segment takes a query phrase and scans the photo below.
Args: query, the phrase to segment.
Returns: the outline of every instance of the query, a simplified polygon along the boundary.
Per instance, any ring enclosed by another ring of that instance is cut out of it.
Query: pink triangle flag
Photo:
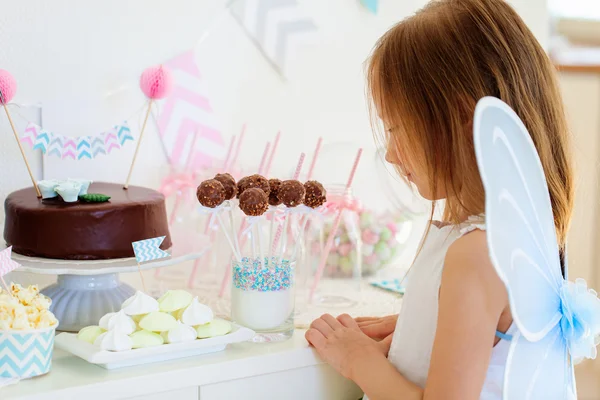
[[[0,252],[0,277],[5,275],[19,267],[20,265],[16,262],[11,259],[12,246]]]

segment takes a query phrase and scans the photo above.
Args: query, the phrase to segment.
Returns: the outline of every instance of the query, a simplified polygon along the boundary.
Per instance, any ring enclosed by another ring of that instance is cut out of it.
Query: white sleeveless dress
[[[405,378],[423,388],[426,384],[437,324],[439,292],[446,253],[452,243],[465,234],[475,229],[485,230],[483,217],[472,217],[465,223],[459,226],[450,225],[439,228],[432,224],[425,242],[406,279],[406,289],[390,349],[388,359]],[[479,400],[501,400],[505,366],[510,345],[507,340],[502,340],[493,348],[489,366],[481,395]],[[515,328],[514,323],[506,335],[512,334]]]

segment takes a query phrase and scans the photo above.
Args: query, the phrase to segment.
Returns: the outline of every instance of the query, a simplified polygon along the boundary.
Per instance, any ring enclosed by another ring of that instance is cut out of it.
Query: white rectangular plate
[[[76,334],[68,333],[62,333],[56,336],[55,343],[57,347],[83,359],[90,363],[98,365],[106,369],[114,369],[193,356],[221,351],[225,349],[228,344],[247,341],[254,337],[255,332],[245,327],[233,325],[233,330],[227,335],[181,343],[170,344],[118,352],[105,351],[89,343],[78,339]]]

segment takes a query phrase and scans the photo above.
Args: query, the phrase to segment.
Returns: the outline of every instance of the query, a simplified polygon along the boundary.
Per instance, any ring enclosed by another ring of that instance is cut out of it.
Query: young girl
[[[553,66],[538,42],[519,16],[504,0],[441,0],[432,2],[421,11],[392,28],[376,45],[368,67],[368,82],[373,105],[385,128],[386,159],[430,201],[445,200],[443,221],[431,223],[408,277],[408,285],[399,316],[353,319],[346,314],[336,318],[326,314],[313,322],[305,337],[324,359],[342,374],[356,382],[371,400],[394,399],[487,399],[501,399],[505,366],[510,342],[506,340],[515,331],[506,291],[489,258],[485,231],[484,192],[474,153],[472,121],[476,102],[484,96],[494,96],[509,104],[525,123],[540,156],[549,188],[559,247],[563,256],[573,203],[573,180],[569,154],[569,135]]]

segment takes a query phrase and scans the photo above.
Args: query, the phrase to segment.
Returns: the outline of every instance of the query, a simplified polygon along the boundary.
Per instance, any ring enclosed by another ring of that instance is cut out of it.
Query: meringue
[[[106,332],[106,331],[98,326],[87,326],[80,330],[76,337],[79,339],[94,345],[95,340],[102,334]]]
[[[200,303],[195,296],[190,305],[184,309],[177,312],[176,318],[185,324],[190,326],[203,325],[208,323],[212,321],[214,317],[213,312],[210,307]]]
[[[183,290],[170,290],[164,293],[158,300],[160,311],[167,312],[173,312],[186,307],[191,303],[193,298],[191,294]]]
[[[159,304],[157,300],[150,296],[138,290],[133,296],[124,301],[122,305],[122,309],[126,314],[131,316],[135,315],[146,314],[159,310]]]
[[[209,338],[217,336],[222,336],[227,334],[232,331],[232,326],[230,322],[223,320],[219,319],[215,319],[209,323],[204,325],[200,325],[196,327],[197,337],[201,339],[205,338]]]
[[[197,334],[196,330],[192,327],[185,324],[177,320],[177,324],[173,328],[166,332],[162,332],[161,334],[164,339],[166,343],[176,343],[192,341],[197,338]]]
[[[176,319],[172,315],[162,312],[155,311],[149,314],[140,320],[139,326],[143,329],[150,331],[157,332],[161,332],[168,331],[173,328],[176,324]]]
[[[134,333],[130,335],[132,342],[132,346],[134,349],[141,348],[157,346],[164,344],[164,340],[162,336],[156,333],[147,331],[146,330],[142,330]]]
[[[112,351],[120,351],[131,350],[133,345],[132,340],[128,335],[121,333],[117,331],[108,331],[98,336],[94,342],[94,345],[99,347],[103,350]]]
[[[116,315],[116,312],[110,312],[106,314],[99,320],[99,325],[102,329],[107,330],[109,329],[108,324],[109,320],[115,315]]]
[[[126,335],[133,333],[137,328],[136,324],[131,317],[127,316],[123,311],[108,313],[101,318],[99,322],[99,326],[103,329],[109,331],[115,330]]]

